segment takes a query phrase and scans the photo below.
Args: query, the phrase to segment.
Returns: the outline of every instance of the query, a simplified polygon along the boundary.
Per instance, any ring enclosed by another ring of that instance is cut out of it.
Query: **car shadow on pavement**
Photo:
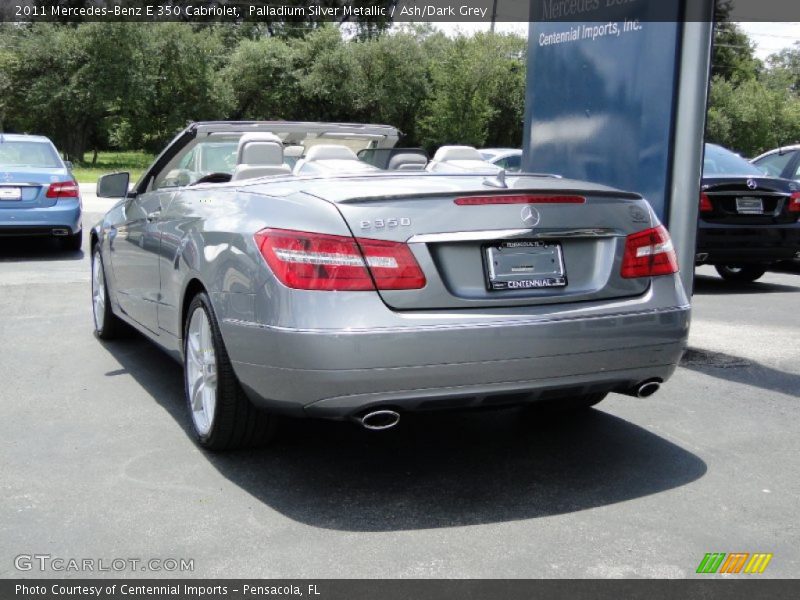
[[[84,256],[83,251],[67,250],[63,249],[58,239],[46,237],[36,238],[10,237],[12,238],[0,238],[0,262],[54,261],[82,260]]]
[[[516,521],[584,510],[631,500],[687,485],[705,474],[707,466],[699,457],[672,442],[627,421],[596,409],[571,417],[536,417],[515,408],[497,411],[404,415],[401,424],[391,431],[376,433],[363,430],[353,423],[281,419],[277,438],[267,448],[204,455],[219,473],[263,503],[294,520],[311,526],[346,531],[399,531]],[[191,435],[182,389],[181,367],[141,338],[104,345],[128,373]],[[106,375],[118,376],[118,369]]]
[[[771,266],[769,270],[773,272],[785,273],[794,274],[800,274],[800,259],[795,261],[786,261],[779,263],[776,265]]]
[[[800,292],[800,278],[797,286],[770,283],[761,281],[746,283],[733,282],[724,280],[720,277],[701,275],[696,275],[695,279],[694,294],[699,295],[747,294],[780,293],[785,293]]]
[[[734,356],[719,352],[689,347],[682,358],[680,366],[695,371],[718,378],[796,397],[800,388],[800,375],[779,370],[745,358]]]

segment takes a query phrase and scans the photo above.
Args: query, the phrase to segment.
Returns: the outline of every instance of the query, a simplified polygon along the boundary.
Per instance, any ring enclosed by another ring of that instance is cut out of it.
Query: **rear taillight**
[[[379,290],[421,289],[426,285],[426,279],[414,256],[407,244],[364,238],[357,238],[357,242],[366,260],[368,268],[374,279],[376,285]]]
[[[621,272],[622,278],[630,278],[647,277],[672,274],[678,272],[677,259],[670,236],[664,227],[660,226],[629,235],[626,239],[625,248]]]
[[[707,194],[702,191],[700,195],[699,208],[700,213],[713,212],[713,206]]]
[[[295,289],[341,291],[382,290],[418,289],[425,286],[426,280],[408,245],[403,243],[361,238],[279,229],[265,229],[255,234],[255,241],[263,257],[281,283]]]
[[[790,197],[788,207],[788,211],[794,213],[800,213],[800,191],[796,192],[793,192]]]
[[[46,193],[47,198],[79,198],[79,187],[77,181],[68,181],[66,182],[59,182],[51,183]]]
[[[459,197],[454,200],[454,204],[464,206],[519,204],[582,204],[586,202],[585,197],[574,195],[553,195],[531,194],[525,194],[521,195],[509,195],[477,196]]]

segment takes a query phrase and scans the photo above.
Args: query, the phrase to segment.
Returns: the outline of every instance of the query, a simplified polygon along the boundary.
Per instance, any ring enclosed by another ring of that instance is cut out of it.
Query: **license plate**
[[[484,247],[487,286],[490,291],[563,287],[568,284],[560,244],[531,240],[501,241]]]
[[[21,189],[17,187],[0,187],[0,201],[16,201],[21,200],[22,195],[21,193]]]
[[[739,214],[763,214],[763,202],[761,198],[757,197],[736,197],[736,209]]]

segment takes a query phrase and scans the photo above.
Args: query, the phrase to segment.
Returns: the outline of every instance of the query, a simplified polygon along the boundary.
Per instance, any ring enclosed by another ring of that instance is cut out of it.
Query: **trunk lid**
[[[766,225],[794,223],[797,219],[797,214],[788,211],[792,191],[789,187],[790,181],[766,177],[710,177],[703,179],[702,190],[711,205],[711,211],[701,211],[700,219],[706,223],[737,225]]]
[[[303,191],[334,203],[356,237],[408,243],[426,277],[424,289],[379,291],[386,304],[395,309],[455,309],[489,307],[497,308],[600,300],[640,295],[646,291],[650,279],[625,279],[619,274],[627,235],[653,226],[647,202],[635,195],[600,186],[548,177],[508,177],[508,189],[499,189],[480,176],[417,175],[336,180],[305,183]],[[527,199],[518,203],[500,204],[511,197]]]
[[[56,202],[56,198],[47,198],[46,193],[51,183],[73,181],[68,169],[58,168],[50,168],[0,167],[0,209],[41,208],[53,206]]]

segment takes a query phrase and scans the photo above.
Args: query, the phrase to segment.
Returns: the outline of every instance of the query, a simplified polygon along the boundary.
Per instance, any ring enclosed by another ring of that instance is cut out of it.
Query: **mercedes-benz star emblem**
[[[2,177],[4,181],[8,182],[12,180],[13,178],[13,177],[10,173],[6,172],[7,173],[4,173]]]
[[[757,189],[758,185],[756,181],[752,179],[748,179],[746,183],[747,187],[752,190]]]
[[[537,209],[529,205],[527,205],[522,208],[521,213],[521,218],[523,222],[532,227],[534,227],[539,224],[540,219],[540,215]]]

